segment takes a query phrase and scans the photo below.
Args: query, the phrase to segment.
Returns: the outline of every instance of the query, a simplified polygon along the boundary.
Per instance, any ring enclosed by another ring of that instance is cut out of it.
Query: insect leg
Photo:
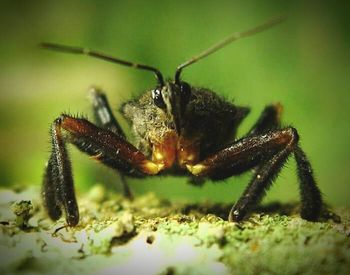
[[[302,149],[298,146],[296,146],[294,151],[294,155],[296,159],[298,175],[298,177],[300,184],[301,207],[301,216],[308,220],[313,220],[317,219],[316,215],[319,211],[322,201],[321,194],[315,182],[311,165]],[[265,108],[260,117],[256,123],[252,128],[249,133],[251,135],[262,133],[267,131],[267,130],[279,128],[280,126],[280,120],[281,114],[283,110],[283,106],[279,103],[270,105]],[[333,214],[328,211],[328,214]],[[265,163],[261,165],[266,165]]]
[[[235,220],[234,215],[242,212],[235,208],[252,208],[246,206],[250,203],[253,203],[253,195],[263,195],[265,191],[271,184],[273,179],[278,173],[281,166],[285,160],[278,161],[273,159],[278,158],[276,154],[272,159],[261,163],[254,169],[256,170],[250,184],[238,202],[231,211],[229,216],[229,220]],[[252,136],[260,134],[265,133],[271,130],[280,128],[280,119],[283,108],[280,103],[276,103],[265,107],[257,121],[249,131],[247,136]],[[275,174],[274,176],[270,176],[270,180],[266,182],[266,186],[261,185],[256,178],[262,179],[264,172],[271,168],[272,165],[277,165],[278,169],[274,168]],[[263,191],[258,191],[259,187],[263,189]],[[259,198],[255,198],[255,200],[259,201]]]
[[[91,101],[95,118],[95,119],[97,126],[107,129],[113,132],[121,137],[126,138],[124,133],[122,129],[114,116],[105,94],[100,90],[94,87],[92,87],[89,92],[89,97]]]
[[[258,197],[254,199],[254,196],[263,196],[265,192],[272,183],[273,180],[277,175],[281,167],[285,161],[285,156],[279,159],[278,155],[282,153],[280,152],[267,161],[263,161],[255,168],[256,170],[252,179],[245,191],[231,211],[230,210],[229,220],[238,220],[243,218],[239,215],[244,216],[247,210],[253,207],[256,202],[262,199]],[[280,117],[282,110],[282,106],[278,103],[276,104],[266,106],[257,121],[253,126],[248,133],[248,136],[253,136],[259,134],[265,133],[270,130],[276,129],[280,127]],[[264,176],[266,179],[266,173],[264,172],[271,170],[275,173],[268,177],[264,185],[260,184]],[[274,164],[276,167],[272,169],[272,167]],[[241,211],[245,208],[245,212]],[[249,206],[250,203],[253,206]]]
[[[65,212],[67,224],[74,227],[79,221],[79,211],[75,196],[71,167],[65,144],[65,139],[62,133],[60,125],[60,119],[56,119],[51,128],[51,132],[52,152],[46,168],[43,185],[43,198],[44,202],[47,207],[49,216],[56,221],[61,215],[61,211],[60,206],[62,206]]]
[[[290,154],[295,152],[299,173],[301,195],[302,211],[301,216],[306,219],[311,220],[315,220],[319,218],[322,205],[322,200],[320,191],[317,186],[313,177],[310,164],[298,146],[298,136],[297,131],[293,128],[284,128],[286,129],[273,130],[263,134],[246,137],[232,144],[208,158],[199,163],[188,168],[194,175],[201,176],[205,176],[214,179],[223,179],[247,171],[254,167],[258,167],[256,172],[253,178],[241,197],[231,210],[229,217],[230,221],[240,221],[263,197],[277,175]]]
[[[163,168],[163,166],[148,160],[141,152],[128,142],[109,130],[97,127],[85,119],[74,118],[63,114],[61,117],[55,120],[51,128],[52,146],[52,152],[46,170],[43,183],[43,195],[45,204],[51,218],[55,220],[61,216],[61,212],[60,207],[62,207],[66,215],[67,225],[74,226],[79,222],[79,213],[74,190],[72,172],[71,166],[66,148],[66,142],[71,143],[95,159],[112,168],[133,176],[140,176],[156,174]]]
[[[199,176],[205,176],[215,180],[216,179],[224,179],[234,175],[240,174],[261,164],[265,161],[284,148],[293,140],[297,138],[296,130],[292,128],[283,128],[285,129],[273,130],[263,134],[245,137],[229,145],[198,163],[194,165],[187,165],[187,167],[192,174]]]
[[[92,103],[93,110],[97,126],[107,129],[116,134],[124,139],[126,139],[125,135],[123,131],[115,117],[108,102],[106,95],[100,90],[94,87],[92,87],[89,92],[89,97]],[[125,177],[120,172],[120,180],[123,188],[123,192],[124,196],[130,199],[133,197],[132,193]]]
[[[290,152],[286,148],[279,152],[270,159],[259,166],[250,183],[238,201],[231,210],[229,216],[229,221],[238,221],[242,219],[249,210],[259,202],[278,174],[281,168],[287,159]],[[310,163],[301,148],[297,144],[293,150],[297,165],[301,202],[301,217],[307,220],[315,221],[320,217],[322,205],[323,205],[321,193],[315,181]]]
[[[291,151],[286,148],[277,153],[270,159],[263,164],[259,166],[256,172],[255,172],[251,181],[239,199],[236,203],[232,208],[229,214],[229,221],[238,221],[242,220],[247,213],[255,206],[259,203],[279,173],[283,165],[286,161]]]
[[[269,187],[279,172],[289,153],[280,152],[269,160],[264,162],[258,166],[250,183],[241,197],[231,210],[229,214],[229,220],[232,221],[242,219],[248,209],[251,209],[256,203],[260,201],[265,192]],[[248,133],[248,135],[254,135],[261,134],[270,130],[280,128],[280,119],[283,108],[281,103],[274,104],[266,106],[257,121]],[[260,184],[264,176],[266,177],[266,171],[270,171],[271,169],[272,173],[265,181],[265,185]],[[242,209],[246,210],[243,213]]]
[[[51,219],[56,220],[60,218],[62,214],[61,207],[61,202],[59,194],[59,186],[57,174],[57,163],[52,153],[48,162],[47,161],[43,182],[42,191],[42,195],[44,202],[44,204]]]
[[[294,153],[297,165],[297,169],[300,186],[301,206],[301,215],[304,219],[311,220],[317,220],[320,209],[322,206],[322,198],[321,193],[317,186],[313,175],[313,171],[310,163],[300,146],[296,146]]]
[[[248,135],[254,135],[263,133],[268,131],[269,130],[280,128],[280,120],[281,114],[283,110],[283,106],[279,103],[274,104],[266,106],[257,121],[253,126],[248,133]]]

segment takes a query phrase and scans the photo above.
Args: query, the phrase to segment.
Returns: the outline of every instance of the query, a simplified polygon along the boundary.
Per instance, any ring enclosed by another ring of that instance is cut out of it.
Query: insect
[[[204,179],[221,180],[253,169],[253,177],[244,192],[229,213],[228,220],[236,222],[241,221],[259,203],[289,157],[292,153],[296,159],[301,199],[301,217],[307,220],[314,221],[320,217],[323,204],[321,193],[316,184],[310,163],[299,144],[299,136],[296,128],[280,126],[281,104],[273,104],[266,107],[255,124],[245,136],[235,141],[236,131],[241,122],[249,113],[249,108],[235,105],[225,100],[209,89],[194,87],[181,79],[183,69],[234,41],[241,38],[253,35],[281,22],[283,18],[278,17],[246,31],[235,33],[177,67],[174,80],[165,81],[160,71],[152,66],[134,63],[86,49],[49,43],[41,44],[46,48],[69,53],[86,55],[154,73],[158,82],[155,88],[147,91],[137,99],[124,103],[121,107],[121,112],[130,123],[135,137],[134,145],[128,141],[122,129],[114,116],[104,93],[94,87],[90,93],[92,101],[96,125],[85,119],[63,114],[54,121],[51,127],[51,135],[52,151],[46,166],[43,182],[43,200],[49,216],[55,221],[65,213],[66,221],[69,226],[76,226],[79,221],[79,212],[74,189],[71,165],[66,147],[68,143],[75,145],[78,149],[107,166],[131,177],[143,177],[162,174],[185,175],[198,182]],[[123,181],[125,193],[130,196],[128,185]]]

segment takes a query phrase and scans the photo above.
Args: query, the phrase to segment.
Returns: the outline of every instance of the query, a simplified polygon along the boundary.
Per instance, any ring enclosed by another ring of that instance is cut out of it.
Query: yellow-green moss
[[[289,205],[262,208],[249,219],[241,224],[228,223],[224,218],[230,206],[221,204],[196,204],[174,203],[161,200],[151,193],[138,197],[133,201],[124,200],[121,196],[107,194],[104,188],[98,185],[89,193],[79,198],[81,217],[79,225],[75,228],[67,228],[63,219],[53,223],[46,217],[38,197],[39,191],[32,189],[17,193],[10,190],[1,190],[0,195],[0,249],[1,253],[0,266],[0,273],[45,273],[56,274],[64,272],[72,274],[84,272],[89,274],[98,272],[128,274],[231,274],[346,274],[350,272],[350,209],[338,209],[338,214],[342,215],[342,223],[337,224],[330,221],[313,223],[300,219],[295,212],[296,207]]]

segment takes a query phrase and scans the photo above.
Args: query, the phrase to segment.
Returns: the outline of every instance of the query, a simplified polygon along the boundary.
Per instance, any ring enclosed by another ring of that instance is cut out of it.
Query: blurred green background
[[[256,36],[236,42],[184,71],[183,78],[192,84],[211,88],[219,94],[241,105],[250,105],[253,110],[240,129],[239,136],[243,135],[255,121],[266,104],[279,101],[284,104],[283,122],[297,127],[301,136],[301,142],[313,165],[317,179],[327,201],[335,205],[350,205],[349,194],[349,132],[348,122],[350,111],[348,84],[349,80],[349,26],[348,13],[345,6],[330,4],[326,1],[125,1],[64,1],[0,1],[0,23],[1,34],[0,57],[1,66],[0,77],[0,169],[2,186],[21,185],[40,185],[44,166],[49,154],[49,124],[62,112],[91,115],[86,93],[89,86],[95,84],[104,89],[116,111],[122,102],[141,94],[144,90],[154,88],[155,82],[152,74],[85,57],[46,51],[37,47],[38,43],[44,41],[88,47],[126,59],[156,66],[167,76],[173,77],[176,66],[234,31],[245,30],[279,14],[288,14],[288,20],[282,24]],[[221,184],[208,183],[202,189],[187,185],[185,179],[172,177],[129,180],[131,186],[137,194],[152,190],[161,196],[168,198],[200,200],[235,201],[249,181],[249,174],[227,180]],[[98,181],[119,190],[118,177],[115,173],[90,160],[75,149],[71,148],[74,175],[78,192],[84,192]],[[266,201],[277,200],[298,200],[298,189],[294,161],[292,157],[267,196]],[[122,117],[117,114],[124,128],[129,129]]]

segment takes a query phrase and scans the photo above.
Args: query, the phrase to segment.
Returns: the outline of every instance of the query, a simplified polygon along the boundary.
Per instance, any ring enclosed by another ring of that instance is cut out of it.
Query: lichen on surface
[[[18,192],[7,189],[0,190],[0,274],[58,274],[65,273],[74,274],[83,272],[89,274],[240,274],[350,274],[350,209],[335,209],[342,219],[341,224],[332,221],[310,222],[300,219],[296,204],[282,205],[277,204],[261,207],[247,220],[239,224],[227,222],[225,218],[231,205],[204,203],[188,203],[172,202],[160,199],[152,193],[137,196],[132,202],[117,194],[108,194],[102,185],[96,185],[90,192],[79,197],[81,217],[79,225],[74,228],[66,227],[64,219],[54,222],[48,219],[41,205],[38,190],[33,188]]]

